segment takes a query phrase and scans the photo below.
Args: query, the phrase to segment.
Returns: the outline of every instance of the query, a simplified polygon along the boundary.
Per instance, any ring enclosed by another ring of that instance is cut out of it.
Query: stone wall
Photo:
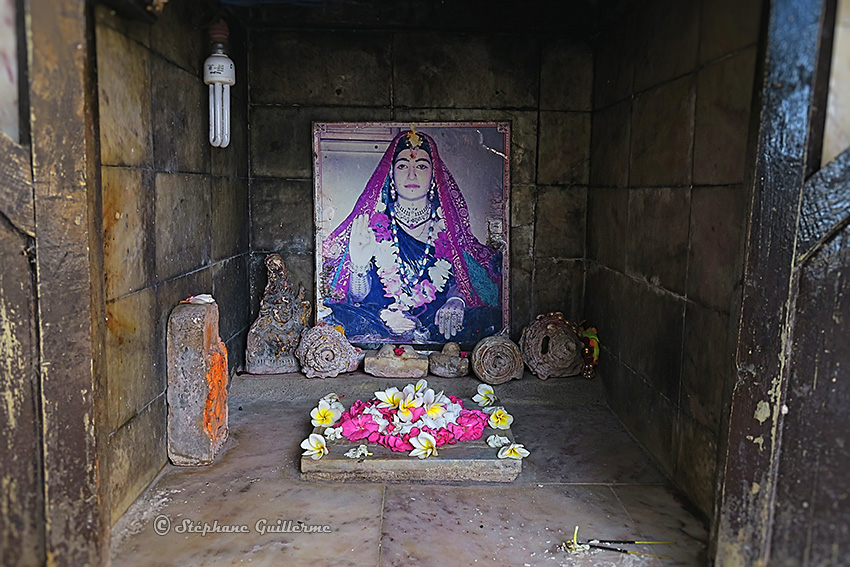
[[[597,326],[604,347],[600,366],[610,406],[705,515],[712,516],[717,453],[722,417],[734,373],[736,309],[742,275],[742,249],[748,199],[746,160],[751,101],[754,85],[761,2],[652,0],[644,3],[596,41],[590,185],[588,203],[588,263],[585,316]]]
[[[558,310],[573,318],[581,317],[584,289],[585,223],[589,166],[593,57],[587,46],[543,34],[446,33],[428,32],[303,29],[284,31],[252,26],[250,63],[251,279],[252,314],[256,314],[265,279],[264,256],[272,251],[283,254],[295,285],[300,280],[314,300],[314,243],[311,123],[337,121],[511,121],[511,316],[513,333],[516,339],[522,326],[540,312]]]
[[[102,177],[107,334],[106,352],[108,411],[99,438],[108,440],[106,471],[112,519],[116,520],[157,474],[167,459],[165,440],[166,424],[166,322],[172,307],[191,294],[211,293],[218,302],[221,314],[220,333],[228,348],[231,372],[242,362],[248,324],[248,290],[247,95],[245,38],[231,21],[231,55],[237,66],[237,85],[233,93],[232,143],[227,149],[211,148],[208,142],[207,89],[200,76],[209,41],[197,21],[199,2],[168,3],[159,21],[152,25],[127,22],[100,5],[96,9],[96,35]]]

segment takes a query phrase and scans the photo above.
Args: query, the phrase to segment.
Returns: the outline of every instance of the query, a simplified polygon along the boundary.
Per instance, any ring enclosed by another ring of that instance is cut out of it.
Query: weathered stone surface
[[[646,91],[636,97],[633,105],[631,126],[629,180],[630,186],[673,186],[688,185],[691,181],[696,83],[694,75],[689,75]]]
[[[589,179],[591,126],[590,114],[583,112],[561,112],[545,111],[540,113],[540,125],[538,175],[538,182],[545,184],[587,184]]]
[[[411,345],[404,345],[397,347],[395,345],[385,344],[377,351],[367,353],[364,362],[364,371],[369,374],[380,377],[401,378],[422,378],[428,374],[428,356],[417,352]]]
[[[571,376],[578,375],[584,366],[582,354],[583,344],[577,333],[575,325],[565,320],[562,313],[557,312],[539,316],[523,330],[519,345],[522,352],[523,360],[540,379],[544,380],[552,376]]]
[[[524,370],[521,352],[518,346],[506,337],[495,335],[484,339],[477,344],[472,353],[472,366],[474,374],[482,381],[492,385],[498,385],[513,379],[521,378]]]
[[[157,173],[155,179],[156,277],[161,281],[185,274],[208,264],[211,250],[210,235],[211,226],[210,205],[210,181],[208,176],[195,174],[183,174]]]
[[[208,87],[196,76],[160,58],[153,58],[151,65],[151,108],[153,137],[154,159],[158,171],[181,172],[209,172],[210,148],[206,134],[208,130]],[[175,136],[175,132],[195,134]]]
[[[580,258],[584,255],[586,230],[585,225],[587,205],[587,189],[582,187],[547,186],[538,188],[534,238],[534,255],[539,258]]]
[[[342,373],[355,371],[363,357],[362,351],[358,348],[351,345],[342,333],[329,325],[321,324],[312,328],[302,330],[301,340],[295,353],[307,378],[319,377],[320,378],[335,377]]]
[[[691,204],[691,192],[684,188],[648,188],[630,192],[627,233],[624,243],[627,273],[634,275],[656,286],[684,295],[686,288],[688,261],[689,216]]]
[[[155,258],[154,239],[147,236],[153,232],[155,206],[154,189],[154,177],[152,172],[141,169],[122,167],[103,167],[101,171],[103,208],[104,258],[104,279],[107,299],[115,299],[150,285],[155,271],[154,262]]]
[[[151,142],[150,55],[146,49],[114,30],[104,26],[98,26],[96,33],[97,37],[99,108],[101,152],[101,160],[104,165],[126,165],[139,166],[151,164],[153,154]]]
[[[452,378],[464,376],[469,373],[469,359],[465,357],[461,357],[460,346],[456,343],[450,342],[444,345],[441,353],[434,352],[429,355],[429,369],[430,373],[438,376]]]
[[[110,517],[119,518],[153,480],[167,462],[166,451],[166,424],[167,420],[166,397],[164,393],[153,400],[147,406],[119,428],[109,438],[110,455],[107,472]]]
[[[216,303],[198,304],[181,303],[174,308],[169,319],[167,336],[168,412],[168,455],[173,464],[186,466],[210,464],[227,438],[228,431],[227,380],[227,355],[225,347],[218,334],[218,307]]]
[[[254,103],[345,106],[383,106],[391,104],[392,86],[391,36],[384,33],[365,33],[317,32],[313,30],[306,32],[285,33],[275,30],[259,30],[252,38],[252,67],[251,96]],[[287,65],[280,65],[281,60],[287,61]]]
[[[311,303],[304,300],[305,293],[302,285],[295,291],[290,283],[284,260],[279,254],[269,254],[265,261],[268,273],[266,288],[261,303],[260,314],[249,329],[246,352],[246,371],[253,374],[268,374],[297,372],[299,368],[295,355],[301,333],[307,324],[307,320],[311,312]]]
[[[539,86],[537,68],[540,55],[536,42],[505,41],[504,37],[492,36],[409,34],[397,34],[395,38],[393,71],[395,84],[393,96],[395,105],[425,108],[482,108],[493,109],[533,107],[537,105]],[[428,57],[422,57],[418,50],[409,48],[413,45],[428,45]]]
[[[757,58],[756,47],[754,46],[699,70],[697,82],[698,95],[695,116],[693,184],[708,185],[740,184],[745,179],[748,134],[746,129],[740,126],[748,123],[753,89],[753,78]]]
[[[562,37],[544,44],[541,55],[541,78],[540,105],[543,110],[568,110],[587,111],[591,110],[593,87],[593,54],[589,47],[582,43],[576,43]],[[567,69],[570,75],[570,81],[563,81],[563,74]]]

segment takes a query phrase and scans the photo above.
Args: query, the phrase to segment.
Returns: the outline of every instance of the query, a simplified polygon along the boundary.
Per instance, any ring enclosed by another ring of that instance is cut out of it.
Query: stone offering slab
[[[480,440],[460,442],[454,445],[444,445],[438,448],[438,455],[423,459],[409,456],[408,452],[395,452],[378,444],[368,444],[368,450],[373,455],[358,459],[347,458],[344,453],[363,444],[356,441],[350,441],[344,438],[328,442],[328,454],[317,460],[301,456],[301,476],[303,480],[396,482],[413,481],[444,482],[473,481],[505,483],[515,481],[522,469],[522,460],[502,459],[497,457],[498,450],[487,445],[486,439],[494,434],[506,437],[513,443],[515,439],[511,430],[499,430],[486,427]],[[464,399],[464,407],[474,408],[478,406],[472,402]],[[318,427],[312,432],[322,434],[325,428]]]

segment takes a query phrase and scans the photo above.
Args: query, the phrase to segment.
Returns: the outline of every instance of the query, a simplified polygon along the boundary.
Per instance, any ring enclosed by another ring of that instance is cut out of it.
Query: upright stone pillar
[[[227,367],[227,351],[218,334],[219,314],[217,303],[212,302],[203,304],[181,303],[174,308],[169,318],[167,333],[167,349],[168,455],[174,465],[190,466],[210,464],[228,436]]]

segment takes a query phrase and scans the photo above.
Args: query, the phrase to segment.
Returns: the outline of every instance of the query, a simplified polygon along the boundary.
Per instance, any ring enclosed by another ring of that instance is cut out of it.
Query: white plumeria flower
[[[428,417],[433,419],[438,418],[444,414],[446,410],[446,404],[442,400],[443,396],[443,392],[437,394],[431,389],[427,389],[422,397],[422,405],[425,409]]]
[[[502,408],[499,408],[490,415],[489,422],[490,427],[497,429],[509,429],[514,418]]]
[[[373,406],[371,406],[363,410],[363,413],[371,415],[373,420],[379,427],[379,433],[385,433],[386,429],[389,424],[389,422],[377,408]]]
[[[480,384],[477,389],[477,394],[472,399],[482,407],[493,405],[497,399],[492,386],[485,384]]]
[[[402,393],[402,397],[413,396],[416,394],[416,390],[414,385],[412,384],[408,384],[403,388]]]
[[[513,443],[502,447],[498,450],[498,458],[503,459],[507,458],[519,460],[530,455],[529,451],[525,449],[522,444]]]
[[[486,442],[490,447],[495,448],[500,448],[510,444],[510,440],[506,437],[498,435],[493,434],[487,438]]]
[[[343,454],[348,458],[355,459],[364,458],[373,454],[368,451],[368,446],[362,444],[357,447],[351,449]]]
[[[412,420],[413,416],[411,409],[422,406],[422,400],[413,394],[409,394],[399,403],[397,414],[402,421],[409,422]]]
[[[386,390],[375,392],[375,396],[380,402],[378,405],[379,408],[397,408],[404,397],[397,387],[391,387]]]
[[[432,456],[437,456],[437,452],[436,441],[434,437],[426,432],[422,432],[418,436],[409,438],[409,441],[414,448],[409,455],[423,459]]]
[[[491,406],[487,407],[484,407],[480,410],[484,413],[490,415],[499,410],[505,410],[504,406]]]
[[[338,394],[331,392],[319,400],[321,401],[327,401],[331,407],[331,408],[339,410],[341,413],[345,411],[345,406],[340,402]]]
[[[312,419],[311,421],[314,426],[318,427],[323,426],[327,427],[332,426],[337,422],[340,417],[342,412],[335,408],[331,407],[328,401],[322,400],[318,403],[318,407],[313,409],[310,414]]]
[[[342,427],[329,427],[324,430],[324,435],[327,440],[332,441],[337,440],[342,438]]]
[[[428,386],[428,382],[424,379],[420,379],[416,384],[414,387],[414,392],[425,392]]]
[[[301,443],[301,447],[306,450],[301,454],[304,456],[310,456],[314,461],[323,457],[328,451],[324,436],[313,433],[315,434],[310,434],[310,436]]]

